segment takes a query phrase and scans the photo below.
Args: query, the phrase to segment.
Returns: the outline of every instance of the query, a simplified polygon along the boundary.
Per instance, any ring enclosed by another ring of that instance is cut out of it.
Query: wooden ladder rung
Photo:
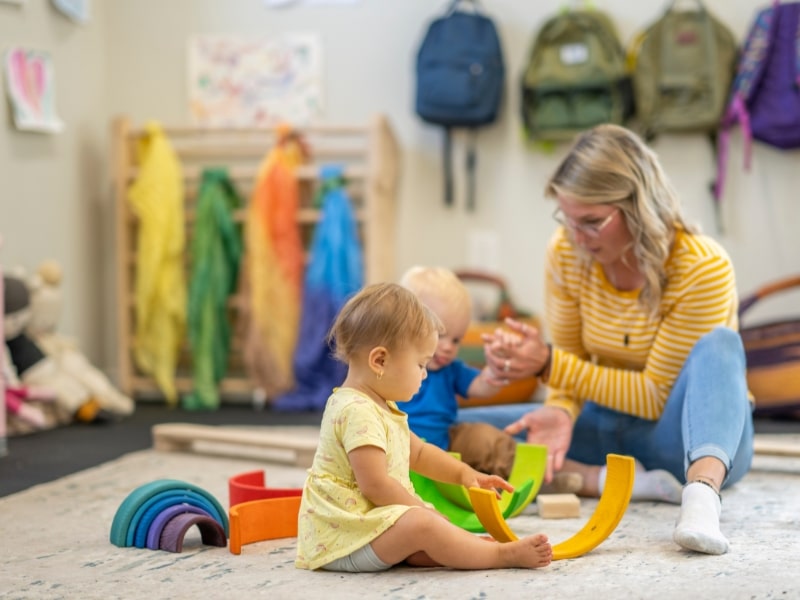
[[[770,438],[766,438],[756,435],[753,444],[755,455],[766,455],[792,457],[800,457],[800,442],[789,439],[785,440]]]

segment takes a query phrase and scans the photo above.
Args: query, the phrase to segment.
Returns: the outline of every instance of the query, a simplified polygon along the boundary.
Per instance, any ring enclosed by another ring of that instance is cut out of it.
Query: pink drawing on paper
[[[45,132],[59,132],[63,127],[63,123],[55,113],[54,90],[54,73],[51,58],[46,52],[18,47],[11,47],[6,53],[4,62],[7,90],[13,113],[14,124],[18,129]]]

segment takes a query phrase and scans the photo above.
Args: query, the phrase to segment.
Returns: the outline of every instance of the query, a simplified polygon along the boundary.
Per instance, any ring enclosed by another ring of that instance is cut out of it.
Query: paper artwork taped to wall
[[[85,23],[89,21],[90,15],[90,0],[52,0],[54,6],[63,14],[74,21],[80,23]]]
[[[321,42],[317,36],[296,34],[269,40],[217,35],[193,37],[189,43],[189,96],[191,117],[195,124],[211,127],[249,127],[270,126],[283,121],[299,127],[319,118],[322,110],[322,72]]]
[[[56,114],[54,95],[54,71],[52,61],[49,54],[42,51],[20,47],[11,47],[5,53],[4,64],[6,87],[12,109],[14,125],[21,130],[55,133],[62,130],[63,124]]]

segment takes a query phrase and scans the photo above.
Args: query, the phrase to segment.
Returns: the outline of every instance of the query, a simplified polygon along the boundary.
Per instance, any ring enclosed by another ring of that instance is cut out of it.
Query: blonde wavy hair
[[[623,127],[605,124],[593,128],[579,135],[565,158],[557,168],[545,187],[545,197],[555,199],[560,195],[567,195],[585,204],[607,204],[616,206],[621,210],[632,238],[633,253],[639,270],[645,279],[639,300],[653,317],[657,317],[666,280],[665,265],[676,230],[682,229],[690,233],[697,233],[697,228],[686,223],[676,194],[660,165],[656,155],[635,133]]]

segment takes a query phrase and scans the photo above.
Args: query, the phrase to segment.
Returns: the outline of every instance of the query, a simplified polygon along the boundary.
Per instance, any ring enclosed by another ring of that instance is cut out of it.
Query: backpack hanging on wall
[[[729,101],[722,122],[720,136],[720,146],[715,194],[718,200],[722,196],[728,150],[730,130],[737,124],[741,125],[745,148],[744,165],[749,170],[751,154],[751,141],[755,139],[780,149],[800,148],[800,2],[782,3],[775,3],[759,11],[747,36]]]
[[[633,83],[638,123],[644,138],[649,141],[661,133],[699,133],[707,136],[716,162],[718,155],[718,130],[733,79],[739,48],[730,29],[712,15],[701,0],[695,0],[696,10],[678,10],[676,0],[672,0],[663,15],[636,38],[629,52],[633,70]],[[718,231],[723,231],[719,203],[714,196],[715,217]],[[717,183],[711,180],[710,189],[713,195]]]
[[[416,112],[425,122],[444,127],[445,204],[453,205],[452,156],[451,128],[464,127],[472,130],[467,157],[467,167],[469,179],[468,206],[474,208],[474,175],[476,164],[475,140],[474,129],[494,122],[498,116],[505,80],[505,69],[499,36],[492,20],[484,14],[478,0],[453,0],[443,16],[435,19],[428,27],[418,52],[416,63]],[[471,10],[462,10],[462,5],[470,5]]]
[[[623,124],[633,111],[631,83],[627,68],[625,52],[612,22],[606,14],[598,10],[574,10],[562,13],[548,20],[535,36],[521,82],[521,107],[525,133],[530,140],[551,141],[571,140],[578,132],[602,123]]]
[[[729,29],[709,12],[701,0],[696,0],[697,10],[680,10],[676,8],[676,0],[672,0],[664,14],[636,38],[629,53],[633,69],[633,83],[638,121],[646,138],[650,138],[662,132],[694,132],[710,134],[716,133],[726,104],[738,56],[738,48],[734,36]]]

